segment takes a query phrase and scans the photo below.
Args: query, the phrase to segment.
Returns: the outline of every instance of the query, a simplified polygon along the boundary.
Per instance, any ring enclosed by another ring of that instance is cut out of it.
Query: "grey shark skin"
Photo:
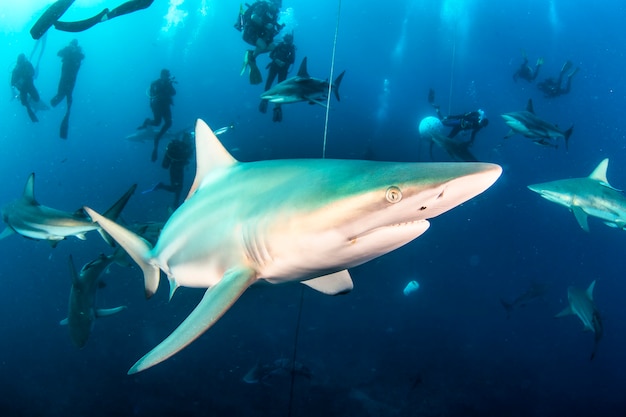
[[[544,120],[536,116],[533,107],[532,99],[529,99],[526,110],[522,111],[506,113],[501,115],[505,122],[511,129],[509,133],[504,137],[507,138],[517,133],[532,139],[536,143],[545,146],[558,147],[555,142],[559,139],[563,138],[567,149],[569,138],[573,131],[573,126],[564,132],[555,125]]]
[[[307,58],[305,57],[302,62],[298,72],[297,76],[288,79],[283,81],[261,94],[261,98],[270,102],[280,104],[287,104],[305,101],[311,104],[318,104],[326,108],[326,102],[328,98],[329,84],[328,80],[324,80],[316,78],[310,77],[307,70]],[[338,101],[340,101],[339,91],[339,87],[345,73],[344,70],[335,80],[331,87]]]
[[[7,226],[0,234],[0,240],[15,233],[28,238],[39,240],[47,240],[54,247],[62,240],[69,236],[74,236],[82,240],[85,240],[85,233],[97,229],[108,244],[113,243],[97,224],[93,223],[86,215],[82,208],[73,213],[66,212],[42,205],[35,200],[34,189],[35,174],[33,172],[27,180],[22,197],[11,202],[2,208],[2,218]],[[116,219],[122,211],[137,186],[133,185],[123,196],[106,211],[104,215],[111,219]]]
[[[325,159],[271,160],[243,163],[233,158],[203,121],[198,120],[196,127],[197,173],[186,201],[174,212],[165,225],[154,248],[140,237],[89,209],[85,209],[130,255],[143,271],[147,297],[158,288],[160,269],[165,272],[170,282],[171,294],[179,286],[208,288],[201,302],[172,334],[129,369],[129,374],[144,370],[165,360],[184,348],[214,324],[233,304],[248,287],[260,279],[275,283],[299,281],[325,294],[343,293],[352,289],[352,281],[347,270],[391,251],[415,239],[429,228],[428,220],[459,205],[489,188],[501,174],[501,166],[485,163],[400,163]]]
[[[594,359],[596,352],[598,343],[603,335],[603,323],[593,300],[593,292],[596,281],[594,280],[586,290],[570,286],[567,292],[569,305],[554,317],[558,318],[573,315],[577,316],[583,324],[585,331],[592,331],[594,334],[594,348],[590,360]]]
[[[609,226],[624,230],[626,226],[626,198],[622,192],[609,184],[606,176],[609,160],[608,158],[602,161],[588,177],[566,179],[530,185],[527,187],[549,201],[566,207],[573,212],[578,223],[583,230],[589,231],[588,216],[596,217],[602,220]]]
[[[79,348],[84,347],[90,335],[95,319],[112,315],[125,309],[125,306],[108,309],[98,309],[95,307],[96,299],[96,294],[98,287],[98,278],[108,267],[115,260],[113,255],[107,256],[101,254],[98,258],[84,265],[78,274],[74,265],[72,256],[69,257],[69,264],[72,277],[72,285],[70,293],[68,311],[68,317],[60,322],[63,325],[68,325],[70,336],[75,345]]]

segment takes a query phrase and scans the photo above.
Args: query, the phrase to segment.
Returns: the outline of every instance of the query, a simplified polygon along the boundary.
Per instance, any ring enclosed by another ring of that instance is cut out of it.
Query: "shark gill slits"
[[[402,199],[402,193],[400,189],[398,187],[394,186],[390,186],[386,191],[385,197],[388,202],[394,204],[400,202]]]
[[[439,199],[443,197],[444,195],[445,190],[440,191],[442,192],[437,196],[437,199]]]

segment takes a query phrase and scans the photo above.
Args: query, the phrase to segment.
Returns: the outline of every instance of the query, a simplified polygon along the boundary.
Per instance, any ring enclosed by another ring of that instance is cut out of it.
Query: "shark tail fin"
[[[139,266],[143,270],[146,296],[148,299],[155,293],[158,287],[160,275],[159,267],[152,262],[151,255],[151,244],[139,236],[89,208],[85,207],[84,209],[94,221],[95,221],[122,247]]]
[[[567,150],[568,148],[569,139],[573,131],[574,126],[572,125],[571,127],[564,132],[564,136],[566,148]]]
[[[108,209],[104,213],[104,217],[114,221],[117,219],[137,187],[137,184],[133,184],[120,199],[119,199]],[[113,241],[107,233],[100,228],[98,231],[102,237],[110,246],[114,246]]]
[[[340,101],[339,88],[341,82],[344,76],[345,73],[345,69],[335,80],[333,84],[333,91],[338,101]]]

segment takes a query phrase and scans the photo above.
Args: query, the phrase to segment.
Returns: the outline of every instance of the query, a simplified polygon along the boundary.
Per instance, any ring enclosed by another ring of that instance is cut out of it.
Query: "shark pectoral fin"
[[[303,97],[311,104],[317,104],[325,108],[327,108],[327,104],[326,103],[306,96]]]
[[[302,284],[306,285],[315,290],[328,295],[334,295],[345,294],[349,292],[353,289],[353,283],[348,270],[343,270],[341,271],[301,282]]]
[[[64,319],[59,322],[59,325],[68,325],[68,318],[66,318]]]
[[[106,232],[112,236],[115,240],[129,255],[140,267],[143,271],[146,296],[148,299],[155,293],[158,287],[160,275],[159,267],[155,265],[151,262],[151,244],[139,236],[119,225],[113,221],[106,218],[86,206],[85,210],[93,220],[97,222]]]
[[[581,207],[577,206],[572,206],[572,208],[571,209],[578,223],[582,229],[588,232],[589,232],[588,221],[588,216]]]
[[[12,228],[9,227],[6,227],[0,234],[0,240],[1,240],[16,233],[15,232]]]
[[[559,318],[574,314],[570,307],[568,306],[556,315],[555,314],[555,318]]]
[[[511,129],[504,137],[506,139],[514,135],[515,135],[516,132]]]
[[[97,318],[107,317],[113,315],[122,311],[126,309],[128,307],[124,306],[120,306],[118,307],[106,309],[97,309],[95,310],[95,314]]]
[[[81,240],[86,240],[86,236],[85,233],[79,233],[74,236]]]
[[[224,313],[228,310],[241,295],[257,278],[256,272],[248,268],[230,269],[219,282],[207,290],[202,300],[183,322],[163,341],[134,364],[127,373],[133,374],[149,368],[171,357],[191,343],[220,319]]]

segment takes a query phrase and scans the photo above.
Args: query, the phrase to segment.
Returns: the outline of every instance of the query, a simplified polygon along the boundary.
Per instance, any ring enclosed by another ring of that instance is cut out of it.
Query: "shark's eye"
[[[386,200],[391,203],[396,203],[402,200],[402,193],[401,191],[398,187],[392,186],[386,190]]]

